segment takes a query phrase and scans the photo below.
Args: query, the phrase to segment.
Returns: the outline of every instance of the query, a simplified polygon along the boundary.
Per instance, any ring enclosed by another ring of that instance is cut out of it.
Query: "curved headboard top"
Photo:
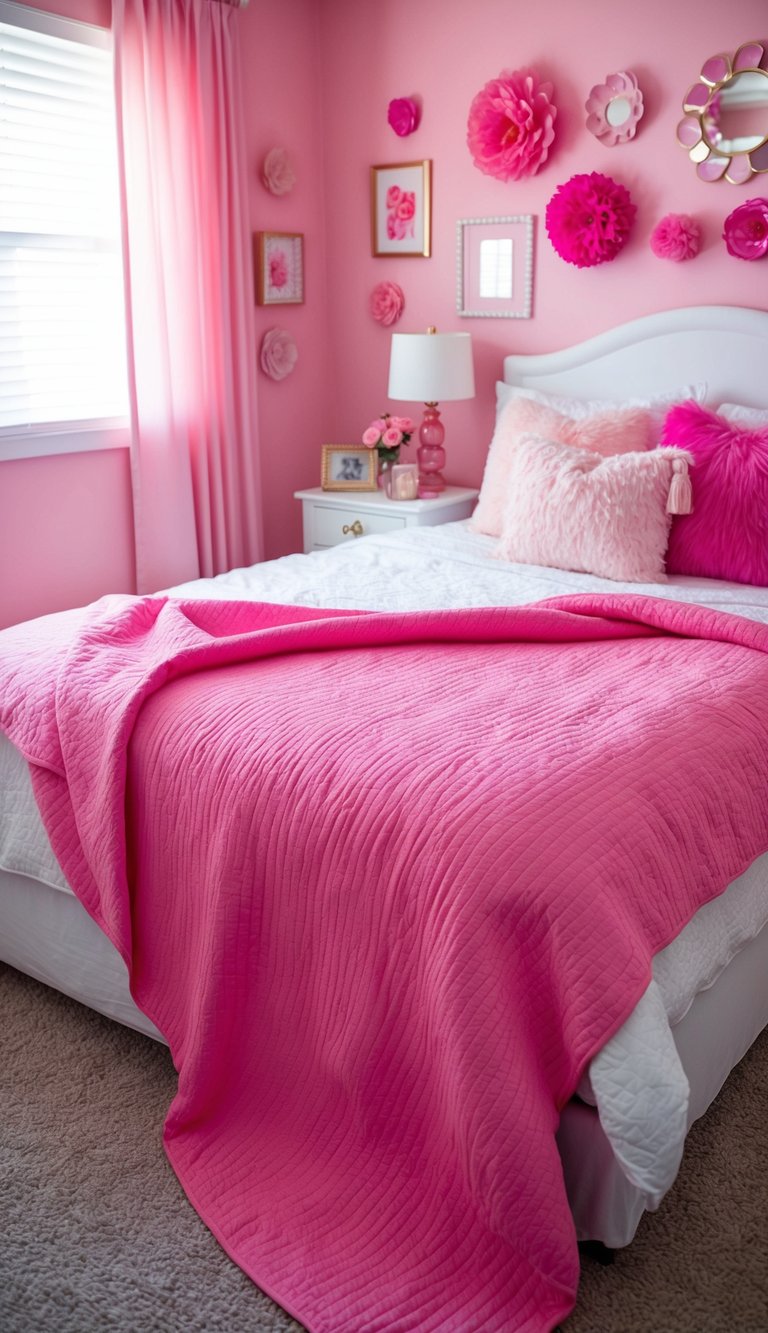
[[[504,359],[504,381],[509,384],[555,392],[578,398],[620,400],[666,393],[694,383],[707,383],[707,400],[714,405],[726,401],[768,408],[768,311],[728,306],[697,306],[666,311],[639,318],[570,347],[544,354],[510,355]]]

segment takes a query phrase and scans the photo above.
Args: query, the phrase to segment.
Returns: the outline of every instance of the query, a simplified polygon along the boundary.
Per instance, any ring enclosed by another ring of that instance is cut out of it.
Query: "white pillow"
[[[743,405],[724,403],[717,408],[717,412],[731,422],[753,429],[760,429],[768,427],[768,410],[748,407]]]
[[[684,385],[678,389],[650,397],[634,397],[626,399],[592,400],[574,398],[546,391],[520,387],[499,381],[496,385],[497,407],[496,411],[497,419],[504,406],[514,397],[529,398],[577,421],[596,414],[623,409],[639,408],[650,411],[654,420],[654,425],[660,431],[667,412],[673,405],[691,399],[704,404],[707,393],[707,382]]]

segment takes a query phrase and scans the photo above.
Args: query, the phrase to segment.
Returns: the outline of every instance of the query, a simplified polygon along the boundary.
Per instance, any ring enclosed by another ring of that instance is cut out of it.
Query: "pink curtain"
[[[245,166],[236,35],[238,11],[218,0],[113,0],[113,20],[127,302],[127,318],[133,437],[133,475],[138,591],[145,592],[252,563],[261,557],[261,514],[257,466],[256,363]]]

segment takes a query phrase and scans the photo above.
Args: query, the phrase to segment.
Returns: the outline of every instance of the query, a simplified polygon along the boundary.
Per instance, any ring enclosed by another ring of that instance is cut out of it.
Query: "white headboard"
[[[623,399],[667,392],[692,383],[707,382],[707,401],[714,405],[727,400],[755,407],[768,407],[768,311],[726,306],[700,306],[667,311],[640,318],[566,349],[545,354],[507,356],[504,361],[505,383],[586,398]]]

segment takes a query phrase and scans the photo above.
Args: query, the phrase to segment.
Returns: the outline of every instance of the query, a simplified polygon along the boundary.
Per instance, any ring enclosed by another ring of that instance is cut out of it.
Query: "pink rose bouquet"
[[[391,464],[398,461],[401,446],[408,444],[414,429],[414,423],[410,418],[396,416],[386,413],[373,420],[362,436],[362,443],[368,447],[378,449],[379,463]]]
[[[723,235],[729,255],[745,260],[753,260],[763,258],[768,252],[768,199],[756,198],[747,201],[739,206],[725,218]]]

